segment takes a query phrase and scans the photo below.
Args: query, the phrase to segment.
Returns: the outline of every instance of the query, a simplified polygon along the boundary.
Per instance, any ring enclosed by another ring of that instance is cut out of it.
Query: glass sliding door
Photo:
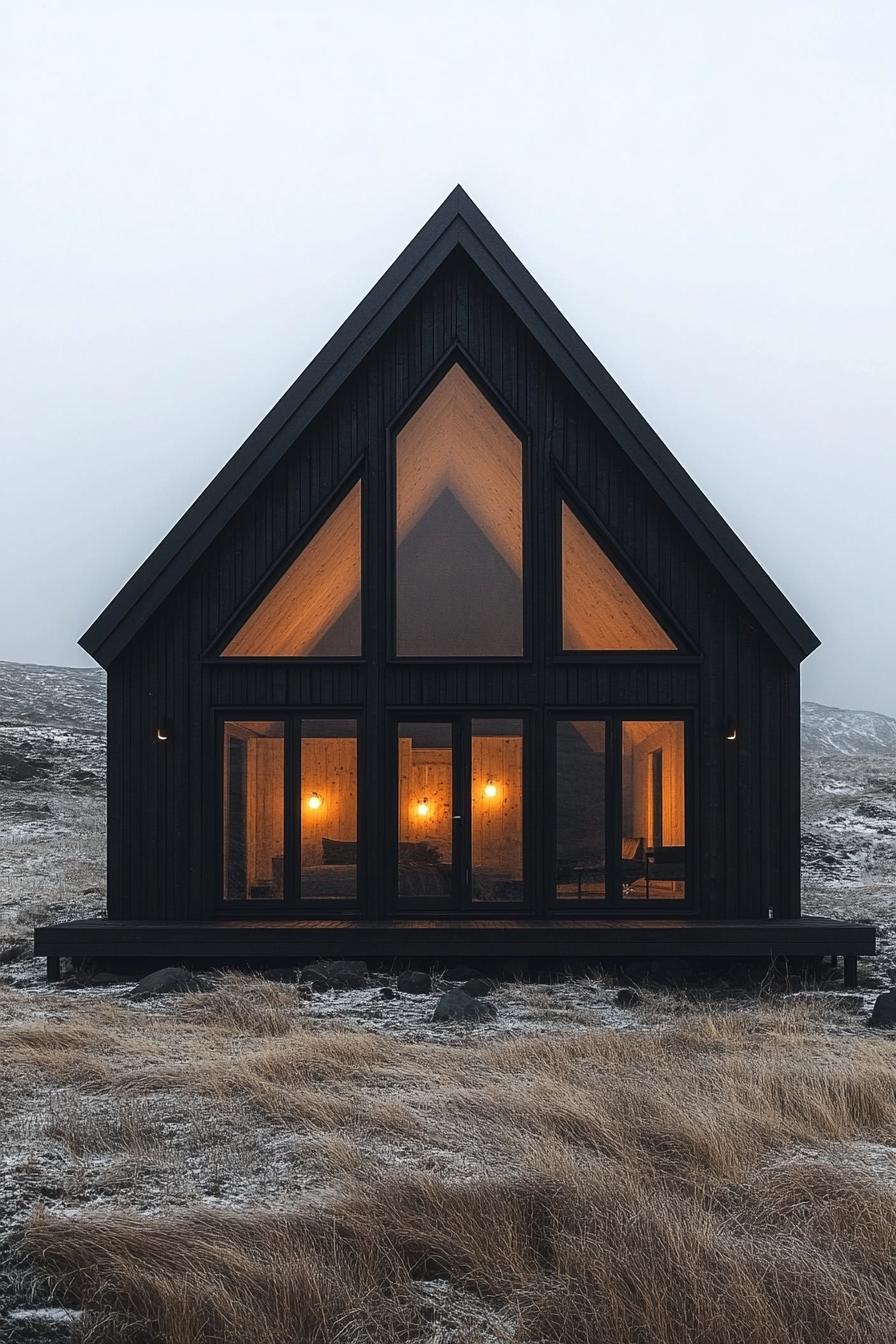
[[[524,878],[524,721],[520,718],[455,716],[448,720],[403,720],[396,723],[397,836],[395,896],[399,908],[434,907],[457,911],[489,907],[501,910],[522,906],[526,897]]]
[[[622,893],[624,900],[684,900],[686,892],[685,779],[685,726],[681,720],[633,720],[622,722],[621,730]]]
[[[222,732],[221,809],[222,901],[232,913],[242,902],[284,911],[304,906],[356,903],[359,895],[359,786],[358,719],[354,717],[304,717],[290,715],[274,721],[225,719]]]
[[[398,831],[397,895],[405,905],[416,898],[448,904],[455,894],[454,865],[454,773],[455,767],[454,726],[451,721],[399,722],[397,731],[398,781],[397,811]]]
[[[472,903],[522,902],[524,897],[523,878],[523,724],[520,719],[473,719],[471,725],[471,787],[470,794]]]
[[[686,898],[686,852],[685,721],[609,718],[601,719],[555,719],[555,835],[553,889],[555,903],[568,908],[584,901],[619,908],[636,903],[683,902]]]
[[[285,784],[284,723],[280,721],[253,721],[228,721],[224,725],[223,778],[223,896],[225,901],[282,902],[284,898],[284,810]]]
[[[607,897],[607,859],[606,828],[607,790],[606,725],[603,721],[559,719],[556,723],[556,843],[554,886],[556,899],[562,902],[605,901]]]
[[[358,720],[348,718],[320,719],[303,718],[301,722],[299,811],[300,821],[299,854],[299,901],[355,901],[358,895]]]

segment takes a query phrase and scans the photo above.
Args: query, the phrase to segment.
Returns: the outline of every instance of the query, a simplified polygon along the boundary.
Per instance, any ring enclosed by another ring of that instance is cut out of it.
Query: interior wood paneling
[[[358,796],[357,741],[353,738],[310,737],[303,735],[301,757],[301,853],[303,866],[321,865],[324,861],[322,841],[324,837],[341,841],[357,841]],[[309,807],[309,799],[315,791],[322,802],[318,809]]]
[[[223,650],[223,657],[303,657],[316,653],[325,635],[350,614],[352,618],[339,643],[340,656],[361,655],[360,593],[361,589],[361,486],[359,481],[310,539],[272,588],[261,600]]]
[[[562,505],[562,599],[563,649],[571,651],[615,650],[620,651],[640,650],[665,651],[674,650],[676,646],[606,554],[564,501]]]

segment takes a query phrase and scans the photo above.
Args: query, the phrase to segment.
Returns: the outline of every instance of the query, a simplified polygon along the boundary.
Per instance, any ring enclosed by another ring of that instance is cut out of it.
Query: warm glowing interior
[[[627,721],[622,726],[622,809],[624,862],[626,844],[632,849],[632,840],[638,839],[645,863],[640,870],[634,857],[623,875],[623,894],[628,899],[683,899],[685,894],[685,771],[684,724],[680,721]]]
[[[324,657],[357,656],[361,654],[361,482],[357,483],[329,516],[223,649],[223,657]]]
[[[303,719],[301,729],[300,846],[300,895],[303,900],[355,899],[357,893],[358,789],[357,725],[355,719],[315,720]]]
[[[401,656],[520,656],[523,651],[523,478],[522,443],[458,364],[453,366],[400,432],[396,441],[396,553],[397,653]]]
[[[226,900],[283,900],[284,812],[284,724],[280,722],[226,722],[224,734],[224,894]]]
[[[226,900],[283,901],[285,894],[284,847],[285,799],[284,726],[282,722],[226,722],[224,732],[224,856],[225,896]],[[297,805],[300,810],[300,859],[299,892],[302,900],[351,900],[357,896],[357,830],[358,812],[357,721],[343,719],[301,721],[301,773]]]
[[[683,900],[685,895],[685,774],[684,723],[676,721],[628,721],[622,724],[621,752],[622,824],[619,877],[624,900]],[[558,900],[606,900],[608,880],[606,821],[606,795],[610,774],[606,752],[606,725],[601,721],[560,721],[557,725],[556,750],[557,845],[555,887]]]
[[[470,805],[472,898],[474,902],[517,901],[523,898],[523,731],[520,719],[474,719],[471,724]],[[452,894],[455,812],[453,788],[454,759],[451,723],[401,723],[398,733],[399,896],[448,896]]]
[[[523,899],[523,728],[520,720],[474,720],[472,724],[471,762],[472,894],[474,902],[516,901]]]
[[[562,505],[562,585],[563,649],[570,651],[657,650],[674,650],[676,646],[595,540],[564,501]]]
[[[451,724],[443,722],[400,723],[398,731],[398,889],[401,896],[443,897],[453,892],[453,741]]]

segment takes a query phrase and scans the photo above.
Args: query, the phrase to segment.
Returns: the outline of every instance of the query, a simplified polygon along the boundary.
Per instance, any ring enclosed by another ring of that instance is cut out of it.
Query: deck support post
[[[46,979],[48,983],[60,981],[60,956],[47,955],[46,960]]]
[[[832,970],[836,970],[838,965],[838,954],[832,954],[830,964]]]
[[[857,968],[857,956],[843,956],[843,973],[844,987],[848,989],[856,989],[858,985]]]

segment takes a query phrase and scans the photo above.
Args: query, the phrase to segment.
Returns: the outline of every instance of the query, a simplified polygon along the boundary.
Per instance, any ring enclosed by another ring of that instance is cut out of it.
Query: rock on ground
[[[139,981],[130,994],[133,999],[140,1000],[164,994],[205,991],[212,988],[207,979],[197,975],[186,968],[174,966],[160,969],[149,974]]]
[[[475,1021],[496,1018],[496,1010],[493,1005],[472,997],[459,988],[455,988],[442,995],[435,1008],[432,1018],[433,1022],[461,1020]]]
[[[870,1020],[870,1027],[878,1029],[891,1029],[896,1027],[896,990],[890,990],[878,995],[874,1004]]]
[[[396,981],[397,989],[403,993],[418,994],[429,994],[432,988],[430,975],[424,972],[416,971],[406,971],[399,974]]]
[[[489,994],[493,988],[492,982],[480,977],[473,977],[464,982],[459,988],[463,992],[473,998],[480,998]]]
[[[366,963],[358,960],[333,960],[324,959],[313,962],[302,970],[302,981],[310,984],[314,990],[325,992],[329,990],[342,991],[368,987],[370,982]]]

